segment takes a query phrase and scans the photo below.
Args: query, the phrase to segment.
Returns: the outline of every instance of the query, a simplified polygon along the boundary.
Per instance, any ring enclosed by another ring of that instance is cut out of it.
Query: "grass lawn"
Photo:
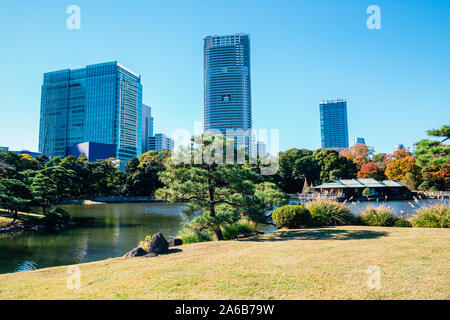
[[[171,249],[172,253],[152,258],[118,258],[79,265],[81,272],[81,289],[69,291],[66,284],[68,275],[66,267],[56,267],[21,273],[0,275],[0,300],[5,299],[450,299],[450,229],[430,229],[345,226],[341,227],[294,230],[282,230],[274,233],[237,241],[213,242],[185,245]],[[369,289],[367,285],[368,276],[366,272],[369,266],[378,266],[381,272],[380,289]]]
[[[18,218],[16,221],[17,224],[23,224],[21,223],[31,222],[43,218],[43,215],[32,213],[19,212],[18,214]],[[12,221],[13,220],[11,215],[8,211],[0,209],[0,228],[9,226]]]

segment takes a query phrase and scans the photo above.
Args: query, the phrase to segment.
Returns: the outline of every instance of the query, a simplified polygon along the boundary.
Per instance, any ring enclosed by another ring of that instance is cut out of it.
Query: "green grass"
[[[79,265],[81,272],[81,289],[69,290],[66,285],[68,275],[66,267],[56,267],[27,272],[0,275],[0,300],[7,299],[450,299],[450,229],[377,227],[361,226],[340,226],[338,227],[285,230],[237,241],[207,242],[185,245],[171,249],[173,253],[151,258],[116,258]],[[366,272],[369,266],[378,266],[381,271],[381,289],[368,289],[367,284],[368,276]]]
[[[18,218],[15,223],[17,224],[21,224],[29,222],[34,222],[44,217],[43,215],[34,213],[19,212],[18,214]],[[6,227],[10,226],[13,220],[11,214],[6,210],[0,209],[0,228]]]

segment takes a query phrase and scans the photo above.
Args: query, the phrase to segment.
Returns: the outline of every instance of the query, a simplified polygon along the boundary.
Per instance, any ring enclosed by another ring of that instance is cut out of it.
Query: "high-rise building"
[[[251,135],[252,121],[251,98],[250,63],[250,42],[248,34],[239,34],[216,36],[208,36],[204,38],[204,128],[206,132],[221,133],[227,136],[228,138],[234,137],[236,148],[245,145],[249,148],[251,147]]]
[[[154,135],[154,137],[150,137],[149,140],[149,150],[160,152],[165,150],[174,151],[174,141],[172,138],[168,137],[164,134],[160,133]]]
[[[149,138],[153,136],[153,118],[151,115],[151,107],[144,104],[143,103],[142,122],[142,140],[143,138],[142,147],[142,153],[149,151],[149,147],[148,142],[149,142]]]
[[[117,62],[108,62],[88,66],[78,69],[67,69],[44,74],[41,97],[39,152],[51,157],[67,155],[67,147],[86,142],[90,142],[115,145],[116,152],[115,157],[123,162],[134,156],[140,155],[142,151],[142,88],[140,75],[134,72]]]
[[[354,139],[354,145],[359,144],[365,145],[365,139],[361,137],[358,137]]]
[[[322,148],[332,148],[338,150],[349,147],[349,146],[347,115],[347,102],[341,98],[337,100],[321,101],[320,104],[320,115],[321,137],[321,142]]]
[[[256,152],[259,157],[262,157],[267,156],[266,144],[264,142],[260,141],[258,141],[256,145]]]

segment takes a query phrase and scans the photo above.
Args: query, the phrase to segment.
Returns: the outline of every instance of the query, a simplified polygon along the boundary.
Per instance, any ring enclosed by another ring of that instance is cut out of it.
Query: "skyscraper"
[[[234,129],[235,136],[234,136],[236,147],[244,145],[250,147],[251,136],[249,131],[252,127],[251,93],[250,72],[250,45],[249,34],[239,34],[216,36],[208,36],[204,38],[204,128],[206,132],[216,130],[230,138],[230,134]]]
[[[151,107],[144,104],[143,103],[142,122],[142,153],[148,152],[149,148],[148,141],[149,143],[149,138],[153,136],[153,119],[151,115]]]
[[[101,143],[115,145],[116,158],[124,162],[134,156],[140,155],[142,151],[142,88],[140,75],[134,72],[117,62],[108,62],[88,66],[78,69],[67,69],[44,74],[41,96],[39,151],[48,156],[65,156],[68,147],[85,142]]]
[[[338,150],[349,147],[347,115],[347,102],[341,98],[337,100],[321,101],[320,104],[320,115],[321,137],[321,142],[322,148],[333,148]]]
[[[164,134],[160,133],[154,135],[154,137],[150,137],[149,140],[149,150],[160,152],[165,150],[174,151],[174,141],[172,138],[168,137]]]
[[[365,145],[365,139],[361,137],[358,137],[354,139],[354,145],[359,144]]]

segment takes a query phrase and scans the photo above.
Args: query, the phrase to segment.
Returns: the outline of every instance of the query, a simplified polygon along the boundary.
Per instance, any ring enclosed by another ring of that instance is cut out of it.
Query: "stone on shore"
[[[165,253],[167,252],[169,247],[169,243],[167,241],[164,237],[162,233],[158,233],[154,235],[153,235],[151,241],[150,239],[149,250],[157,255],[161,253]]]
[[[182,239],[174,238],[175,239],[170,239],[168,243],[169,243],[169,247],[179,246],[182,245]]]
[[[145,256],[147,253],[144,249],[140,247],[137,247],[133,249],[126,253],[123,257],[136,257]]]

